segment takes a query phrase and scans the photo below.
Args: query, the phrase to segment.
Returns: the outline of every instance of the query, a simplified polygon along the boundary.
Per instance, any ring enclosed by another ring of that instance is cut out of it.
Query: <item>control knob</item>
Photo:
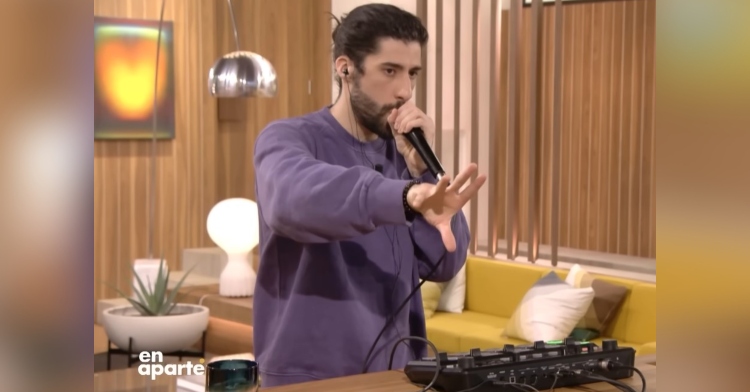
[[[618,349],[618,345],[617,340],[613,339],[604,339],[602,342],[602,351],[613,351]]]
[[[462,369],[468,369],[473,368],[475,364],[474,357],[469,356],[466,356],[458,358],[458,367]]]

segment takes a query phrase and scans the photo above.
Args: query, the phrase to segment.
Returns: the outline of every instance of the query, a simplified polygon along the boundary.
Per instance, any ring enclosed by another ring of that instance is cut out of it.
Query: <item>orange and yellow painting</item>
[[[158,21],[100,17],[95,17],[94,23],[95,45],[94,88],[95,112],[95,139],[151,139],[154,132],[153,120],[156,113],[156,138],[161,139],[174,139],[175,118],[174,101],[173,30],[171,22],[163,21],[159,51],[157,84],[153,85],[156,75],[157,53]],[[153,103],[156,95],[156,107]]]

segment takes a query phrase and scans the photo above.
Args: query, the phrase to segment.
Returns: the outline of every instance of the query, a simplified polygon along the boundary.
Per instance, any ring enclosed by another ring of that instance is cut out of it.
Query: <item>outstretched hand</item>
[[[455,237],[451,229],[451,219],[478,191],[486,181],[486,175],[480,175],[463,190],[461,189],[477,170],[477,165],[472,163],[460,173],[456,177],[452,182],[448,175],[443,176],[436,184],[421,183],[410,188],[407,197],[407,202],[411,208],[420,213],[426,221],[438,229],[441,234],[443,242],[447,251],[452,252],[456,250],[456,244]]]

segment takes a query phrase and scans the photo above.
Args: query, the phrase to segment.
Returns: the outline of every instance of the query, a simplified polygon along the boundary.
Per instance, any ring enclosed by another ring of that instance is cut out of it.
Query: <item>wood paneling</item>
[[[268,122],[278,118],[300,115],[328,104],[330,99],[325,90],[327,85],[330,92],[332,63],[330,48],[331,37],[330,22],[330,1],[316,0],[312,1],[290,0],[265,1],[261,0],[234,1],[236,14],[245,16],[244,23],[238,21],[240,41],[244,50],[258,51],[273,64],[279,77],[278,94],[274,100],[221,100],[220,105],[238,106],[246,112],[245,121],[228,121],[219,123],[217,167],[218,171],[218,199],[254,195],[254,172],[252,160],[255,137]],[[233,32],[223,28],[217,44],[222,53],[234,50]],[[219,25],[230,26],[231,20],[225,7],[218,7],[217,16]],[[308,80],[312,94],[308,95]]]
[[[167,0],[164,19],[174,22],[174,46],[176,137],[170,141],[159,141],[156,166],[156,200],[154,236],[154,253],[157,258],[163,254],[172,269],[177,265],[179,252],[182,247],[205,245],[208,240],[203,223],[211,202],[216,202],[216,180],[215,149],[211,149],[211,141],[216,139],[216,105],[206,90],[207,71],[215,59],[217,50],[213,38],[216,28],[215,7],[212,2],[198,1],[175,1]],[[94,176],[95,268],[95,301],[103,297],[113,297],[117,293],[100,283],[104,281],[125,288],[129,287],[131,263],[134,259],[147,257],[149,177],[151,141],[95,141]],[[161,2],[140,0],[97,0],[94,4],[94,15],[158,20]]]
[[[653,124],[655,0],[615,0],[564,4],[561,115],[560,247],[655,258],[654,128]],[[541,139],[541,207],[541,244],[551,244],[551,178],[554,62],[554,6],[545,6],[543,11]],[[522,217],[529,209],[528,181],[529,159],[529,127],[532,114],[529,109],[532,8],[524,7],[521,11],[517,86],[520,90],[518,110],[520,125],[519,209]],[[504,79],[509,55],[504,49],[501,54],[503,78],[498,81],[502,96],[499,103],[499,117],[506,120],[509,95],[508,84]],[[496,151],[504,151],[508,121],[499,123]],[[505,184],[507,164],[501,158],[495,180],[500,188]],[[528,241],[528,220],[520,219],[519,241]],[[505,204],[505,195],[500,191],[496,200],[501,210]],[[507,29],[502,29],[502,45],[509,45]],[[505,226],[500,224],[498,238],[507,238]],[[508,21],[508,11],[502,11],[503,27]],[[504,219],[505,212],[498,212],[495,219]]]
[[[330,10],[330,1],[318,0],[234,0],[241,50],[255,51],[268,58],[276,68],[279,81],[279,95],[271,99],[254,98],[219,102],[207,92],[207,73],[216,59],[235,48],[226,1],[202,0],[166,0],[165,20],[173,21],[175,38],[176,138],[170,141],[158,141],[156,172],[156,197],[154,255],[158,257],[163,254],[171,268],[178,268],[182,248],[213,246],[205,230],[205,220],[212,206],[226,197],[245,197],[254,199],[253,145],[256,136],[269,121],[318,109],[330,102],[330,22],[326,15]],[[94,300],[116,296],[116,292],[101,283],[105,282],[129,288],[133,259],[148,257],[148,208],[151,141],[95,141],[94,165],[95,290]],[[95,0],[94,15],[158,20],[161,0]],[[232,121],[219,121],[219,107],[233,109],[239,117]]]

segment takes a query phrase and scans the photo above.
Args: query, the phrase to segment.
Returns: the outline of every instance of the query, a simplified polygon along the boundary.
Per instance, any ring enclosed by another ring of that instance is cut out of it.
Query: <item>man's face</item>
[[[362,65],[363,73],[352,72],[351,98],[352,110],[358,122],[365,128],[383,139],[392,139],[393,137],[387,118],[391,111],[411,99],[417,74],[421,68],[421,48],[417,42],[406,43],[402,41],[388,38],[380,41],[379,50],[365,58]]]

